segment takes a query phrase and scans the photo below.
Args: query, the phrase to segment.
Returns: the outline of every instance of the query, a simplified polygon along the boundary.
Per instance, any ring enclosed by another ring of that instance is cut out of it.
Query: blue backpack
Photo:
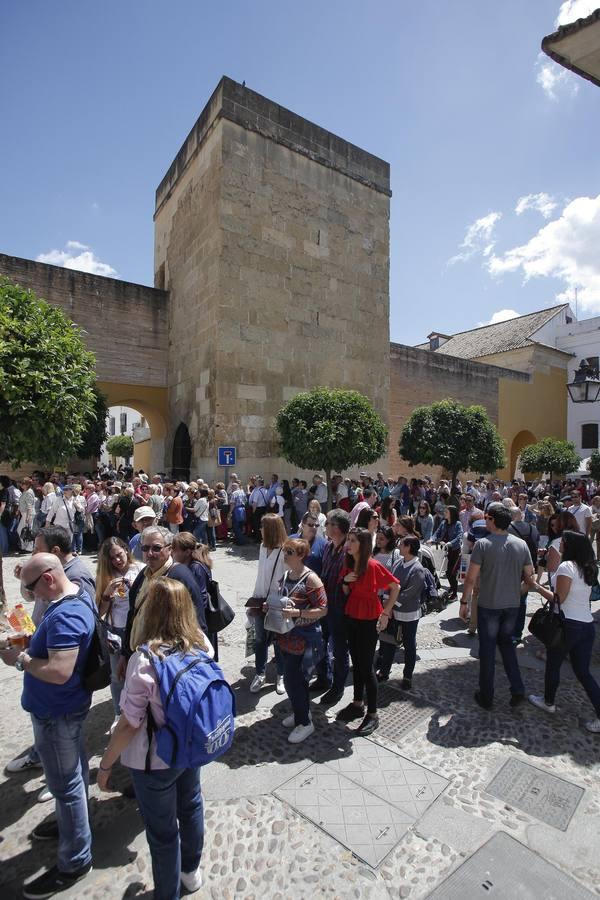
[[[230,748],[234,735],[235,697],[219,665],[205,653],[185,654],[175,651],[161,659],[152,653],[145,644],[141,648],[149,658],[156,673],[165,719],[165,726],[157,727],[148,706],[148,752],[146,760],[146,771],[150,771],[150,748],[152,736],[156,736],[156,753],[170,768],[195,768],[215,760]]]

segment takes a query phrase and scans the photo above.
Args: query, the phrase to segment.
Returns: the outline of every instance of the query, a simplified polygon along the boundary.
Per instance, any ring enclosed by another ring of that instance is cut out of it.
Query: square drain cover
[[[380,685],[378,692],[378,713],[380,724],[373,737],[376,741],[378,733],[395,743],[424,720],[430,718],[438,709],[426,701],[414,696],[407,696],[405,692],[387,685]]]
[[[372,867],[376,867],[398,842],[414,821],[414,816],[400,810],[366,790],[324,764],[313,764],[273,792],[276,797],[288,803],[295,809]]]
[[[584,793],[584,788],[514,758],[508,760],[492,780],[486,789],[488,793],[541,821],[563,831],[567,830],[570,821]]]
[[[362,787],[416,819],[420,817],[445,788],[448,783],[446,779],[408,759],[379,745],[371,740],[357,738],[352,742],[353,754],[349,756],[327,762],[327,766]]]
[[[428,895],[428,900],[462,900],[483,897],[509,898],[516,900],[592,900],[593,895],[571,878],[503,831],[494,836]]]

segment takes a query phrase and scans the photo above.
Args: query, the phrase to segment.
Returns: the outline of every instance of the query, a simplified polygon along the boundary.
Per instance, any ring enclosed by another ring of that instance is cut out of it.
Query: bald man
[[[36,748],[41,760],[48,787],[56,801],[56,823],[44,823],[32,832],[32,837],[47,838],[58,835],[58,864],[23,887],[23,896],[27,898],[47,897],[64,890],[84,877],[92,868],[91,843],[87,803],[88,767],[83,738],[83,727],[92,697],[83,684],[83,669],[95,628],[92,600],[77,584],[69,580],[57,555],[37,552],[21,569],[22,587],[49,604],[27,650],[9,649],[0,652],[3,661],[24,673],[22,707],[31,714]]]

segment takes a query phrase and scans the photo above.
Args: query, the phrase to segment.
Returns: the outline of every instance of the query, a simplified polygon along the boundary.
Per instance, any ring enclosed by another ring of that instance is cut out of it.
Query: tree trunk
[[[325,471],[327,491],[327,499],[326,508],[328,512],[332,508],[331,477],[331,469],[326,469]]]
[[[457,477],[459,473],[458,472],[453,470],[452,473],[451,489],[451,493],[453,493],[455,489],[456,485]]]

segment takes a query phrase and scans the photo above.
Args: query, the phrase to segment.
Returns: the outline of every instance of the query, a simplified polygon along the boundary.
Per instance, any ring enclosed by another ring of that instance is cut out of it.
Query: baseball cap
[[[149,506],[141,506],[136,509],[134,513],[133,519],[136,523],[143,519],[148,518],[156,518],[156,514],[153,508]]]

